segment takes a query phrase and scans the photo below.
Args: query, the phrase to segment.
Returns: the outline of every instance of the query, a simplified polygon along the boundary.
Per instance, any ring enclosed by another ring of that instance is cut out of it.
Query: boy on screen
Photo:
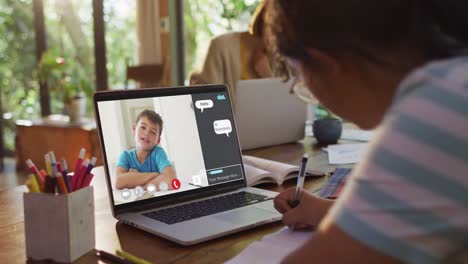
[[[115,185],[116,189],[133,188],[141,186],[145,187],[152,183],[158,190],[171,189],[171,181],[176,178],[175,171],[171,163],[168,159],[166,153],[162,147],[158,146],[163,127],[163,121],[160,115],[151,110],[144,110],[139,113],[133,126],[133,131],[135,142],[135,148],[123,151],[120,156],[117,164],[116,175],[116,181]]]

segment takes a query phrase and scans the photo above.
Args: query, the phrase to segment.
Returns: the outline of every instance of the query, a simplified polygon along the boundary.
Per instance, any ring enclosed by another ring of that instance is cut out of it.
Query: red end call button
[[[181,184],[179,180],[178,179],[174,179],[173,181],[172,179],[171,186],[172,184],[172,189],[176,190],[180,188]]]

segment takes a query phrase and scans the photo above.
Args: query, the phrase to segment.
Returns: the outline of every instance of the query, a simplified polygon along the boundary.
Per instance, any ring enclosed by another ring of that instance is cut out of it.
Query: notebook
[[[307,108],[306,103],[302,102],[298,97],[290,93],[291,81],[285,83],[279,78],[265,79],[242,80],[237,83],[236,96],[235,114],[238,125],[239,138],[242,150],[244,150],[285,143],[294,142],[304,138],[304,131],[307,112]]]
[[[95,113],[102,151],[109,195],[113,216],[124,223],[157,235],[183,245],[191,245],[249,228],[279,220],[282,216],[274,209],[272,200],[277,193],[256,188],[247,187],[236,128],[228,91],[225,85],[208,85],[201,86],[97,92],[94,96]],[[162,132],[157,139],[159,123],[145,116],[136,123],[136,118],[140,113],[151,111],[159,114],[162,120]],[[149,153],[146,159],[142,160],[140,153]]]
[[[280,231],[266,236],[259,241],[254,242],[251,244],[238,255],[232,259],[226,262],[226,264],[241,264],[246,263],[267,264],[280,263],[284,258],[313,237],[314,233],[310,231],[292,231],[287,227],[283,227]]]

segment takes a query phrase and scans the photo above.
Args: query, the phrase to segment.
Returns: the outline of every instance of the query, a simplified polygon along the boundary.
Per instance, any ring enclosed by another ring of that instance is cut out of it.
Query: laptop
[[[303,139],[307,112],[307,108],[306,104],[293,94],[289,93],[293,81],[285,82],[278,78],[264,79],[242,80],[237,82],[235,112],[241,149],[244,150],[293,142]]]
[[[247,187],[235,122],[228,90],[225,85],[206,85],[202,86],[96,92],[94,96],[95,113],[102,151],[109,195],[113,216],[122,222],[183,245],[191,245],[260,225],[280,220],[281,216],[274,208],[272,199],[278,194],[271,191]],[[164,150],[168,159],[175,172],[177,178],[158,187],[151,184],[137,185],[126,188],[116,188],[116,170],[121,153],[134,149],[138,137],[134,137],[133,126],[138,114],[145,110],[152,110],[159,114],[163,121],[163,128],[158,147]]]

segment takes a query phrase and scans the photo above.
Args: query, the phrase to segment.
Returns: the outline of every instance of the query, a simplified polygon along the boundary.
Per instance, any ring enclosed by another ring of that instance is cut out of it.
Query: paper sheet
[[[370,141],[374,135],[374,131],[372,130],[351,129],[346,129],[345,127],[342,132],[341,139],[346,140],[362,141],[365,142]]]
[[[361,159],[367,148],[368,143],[359,143],[357,144],[345,144],[329,145],[327,149],[329,161],[329,164],[351,164],[358,163]]]
[[[280,263],[283,258],[303,244],[313,236],[313,232],[297,231],[292,231],[285,226],[283,229],[273,234],[264,237],[261,241],[255,242],[250,245],[234,258],[225,263],[230,264],[239,264],[250,263],[263,264]]]

